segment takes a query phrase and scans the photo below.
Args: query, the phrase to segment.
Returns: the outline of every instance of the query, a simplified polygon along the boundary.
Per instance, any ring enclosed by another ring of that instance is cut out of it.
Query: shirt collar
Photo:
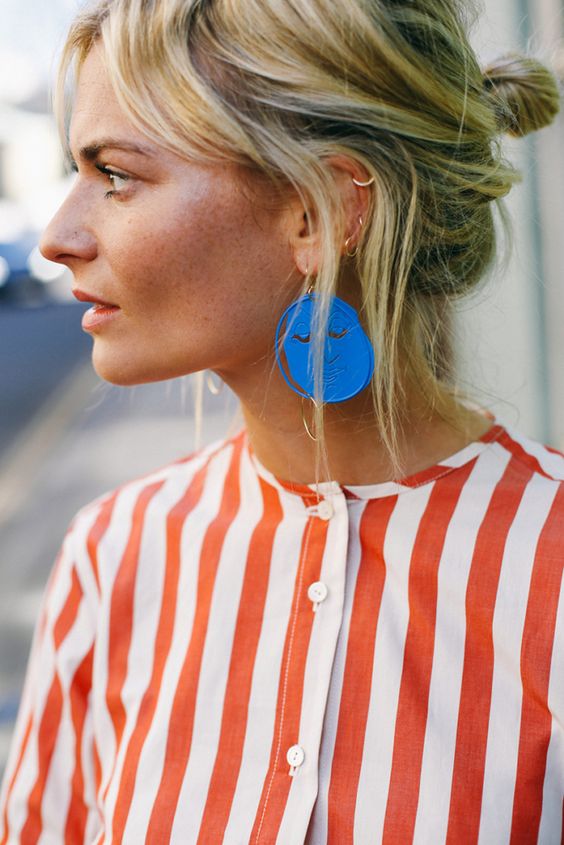
[[[335,481],[305,484],[279,478],[267,469],[260,461],[253,450],[245,428],[240,435],[245,439],[243,444],[258,475],[278,490],[298,496],[307,504],[311,504],[321,498],[337,494],[343,495],[349,500],[361,500],[381,498],[403,494],[424,485],[432,483],[464,466],[476,458],[502,435],[504,427],[493,418],[493,425],[484,435],[433,466],[396,481],[390,481],[367,485],[342,485]]]

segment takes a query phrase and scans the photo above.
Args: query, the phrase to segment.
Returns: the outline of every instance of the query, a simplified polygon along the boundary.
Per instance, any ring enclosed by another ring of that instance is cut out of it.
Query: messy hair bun
[[[499,131],[518,138],[549,125],[559,111],[560,103],[560,93],[556,78],[542,63],[533,58],[511,53],[489,64],[483,71],[483,82],[485,91],[491,99],[497,116]]]

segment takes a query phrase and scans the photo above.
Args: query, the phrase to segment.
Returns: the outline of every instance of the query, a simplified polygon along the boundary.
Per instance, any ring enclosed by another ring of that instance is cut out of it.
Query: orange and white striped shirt
[[[564,787],[564,603],[562,592],[564,546],[564,456],[498,423],[482,438],[436,466],[399,482],[345,488],[334,482],[322,484],[319,502],[312,487],[281,482],[259,463],[244,432],[108,492],[79,510],[69,526],[49,582],[37,626],[0,805],[0,845],[72,843],[210,845],[376,844],[467,845],[556,845],[561,842]]]

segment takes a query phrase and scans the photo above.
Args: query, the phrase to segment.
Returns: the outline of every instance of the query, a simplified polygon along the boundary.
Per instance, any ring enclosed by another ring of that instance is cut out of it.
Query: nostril
[[[53,241],[45,231],[39,240],[38,247],[40,254],[46,259],[50,261],[60,261],[61,252],[55,246]]]

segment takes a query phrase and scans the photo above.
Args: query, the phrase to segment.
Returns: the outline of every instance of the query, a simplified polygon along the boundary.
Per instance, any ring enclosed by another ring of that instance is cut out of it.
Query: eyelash
[[[98,171],[109,178],[114,177],[122,180],[123,181],[127,181],[129,177],[108,168],[100,164],[96,164],[95,166]],[[103,195],[106,199],[120,194],[122,192],[118,190],[110,190]],[[71,162],[71,170],[78,173],[78,167],[75,161]]]
[[[106,176],[111,180],[112,177],[126,181],[129,177],[112,170],[102,165],[98,164],[97,163],[96,167],[100,172]],[[119,195],[122,192],[118,190],[111,190],[105,193],[105,198],[110,198],[113,196]]]

